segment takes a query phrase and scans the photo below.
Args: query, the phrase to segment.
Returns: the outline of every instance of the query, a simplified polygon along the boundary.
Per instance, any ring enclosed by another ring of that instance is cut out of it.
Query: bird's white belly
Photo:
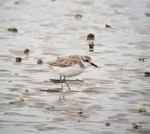
[[[85,69],[86,68],[81,68],[78,64],[76,65],[65,67],[51,66],[52,70],[57,74],[60,76],[66,77],[70,77],[78,75],[84,71]]]

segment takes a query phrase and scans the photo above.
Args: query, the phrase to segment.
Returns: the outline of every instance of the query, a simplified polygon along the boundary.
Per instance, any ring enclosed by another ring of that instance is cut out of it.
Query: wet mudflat
[[[131,134],[135,133],[142,134],[150,134],[150,76],[144,72],[150,72],[150,16],[149,14],[150,2],[146,0],[141,1],[131,0],[114,0],[110,1],[88,0],[39,0],[35,1],[27,0],[1,0],[0,4],[0,87],[0,133],[5,134],[11,133],[13,134],[20,133],[24,134],[31,133],[41,133],[45,134],[52,133],[60,134],[65,133],[88,134],[92,133],[115,134]],[[41,64],[37,64],[37,60],[41,59],[44,61],[56,59],[59,56],[70,55],[72,54],[85,54],[91,56],[94,62],[100,68],[89,68],[82,74],[78,76],[70,78],[68,82],[71,87],[71,91],[67,91],[67,87],[65,85],[65,99],[60,101],[59,98],[61,84],[50,79],[59,79],[59,77],[51,71],[48,66]],[[86,41],[86,36],[92,32],[95,36],[93,52],[89,51],[88,45]],[[22,62],[16,62],[16,57],[20,57]]]

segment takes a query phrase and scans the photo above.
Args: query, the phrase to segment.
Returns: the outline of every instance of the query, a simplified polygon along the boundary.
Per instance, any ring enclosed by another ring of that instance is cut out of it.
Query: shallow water
[[[103,0],[62,0],[39,0],[35,1],[27,0],[0,0],[0,42],[1,46],[0,53],[0,83],[1,87],[0,94],[0,133],[4,134],[9,133],[20,133],[24,134],[29,133],[54,133],[58,134],[65,133],[87,134],[94,133],[112,134],[121,133],[125,134],[127,133],[150,134],[150,84],[150,77],[144,77],[144,71],[150,71],[150,17],[144,14],[149,12],[150,2],[146,0],[139,1],[133,0],[124,0],[126,1],[116,0],[109,1]],[[65,100],[59,101],[60,92],[57,92],[60,87],[60,83],[54,83],[49,79],[58,79],[59,77],[51,71],[47,66],[37,64],[37,59],[41,59],[45,61],[54,59],[58,56],[67,55],[72,54],[83,54],[90,55],[99,68],[89,68],[82,74],[78,76],[70,78],[68,82],[71,87],[71,92],[67,91],[67,87],[65,85]],[[90,52],[86,40],[86,36],[92,32],[95,36],[95,43],[94,52]],[[132,128],[132,122],[143,126],[136,129]],[[22,57],[22,62],[18,63],[14,62],[16,57]],[[13,27],[18,29],[17,33],[6,30]],[[141,107],[145,108],[148,112],[138,113]],[[30,49],[29,55],[23,54],[26,48]],[[75,14],[82,14],[81,18],[75,18]],[[105,125],[106,121],[110,123],[110,127]],[[105,28],[106,24],[111,26],[111,28]],[[144,62],[139,60],[139,58],[144,58]],[[51,92],[51,90],[56,90],[56,92]],[[25,101],[20,101],[22,97]]]

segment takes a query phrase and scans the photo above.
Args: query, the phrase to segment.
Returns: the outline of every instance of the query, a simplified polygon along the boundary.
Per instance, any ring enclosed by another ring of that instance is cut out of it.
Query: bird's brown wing
[[[66,67],[73,65],[78,63],[78,61],[76,57],[74,56],[69,56],[65,57],[58,57],[57,60],[53,61],[49,61],[45,63],[48,64],[52,66]]]

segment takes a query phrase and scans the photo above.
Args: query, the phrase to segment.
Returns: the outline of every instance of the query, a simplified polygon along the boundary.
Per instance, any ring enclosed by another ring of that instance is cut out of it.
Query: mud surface
[[[0,91],[0,134],[28,134],[33,133],[47,134],[51,133],[60,134],[64,133],[71,134],[134,134],[150,134],[150,77],[145,77],[144,73],[150,71],[150,1],[146,0],[136,1],[138,0],[113,0],[111,1],[105,0],[30,0],[1,0],[0,3]],[[99,68],[90,67],[84,73],[78,76],[70,78],[68,82],[71,87],[71,92],[67,91],[67,87],[65,85],[65,100],[59,100],[60,90],[60,84],[49,79],[57,79],[60,77],[55,74],[46,66],[41,64],[37,64],[37,59],[42,59],[43,61],[52,60],[59,56],[69,55],[72,54],[83,54],[90,55]],[[86,40],[86,36],[90,33],[95,34],[94,51],[90,53]],[[22,57],[21,62],[16,62],[16,57]],[[24,53],[24,49],[30,49],[29,53]],[[139,108],[143,108],[147,111],[139,112]]]

